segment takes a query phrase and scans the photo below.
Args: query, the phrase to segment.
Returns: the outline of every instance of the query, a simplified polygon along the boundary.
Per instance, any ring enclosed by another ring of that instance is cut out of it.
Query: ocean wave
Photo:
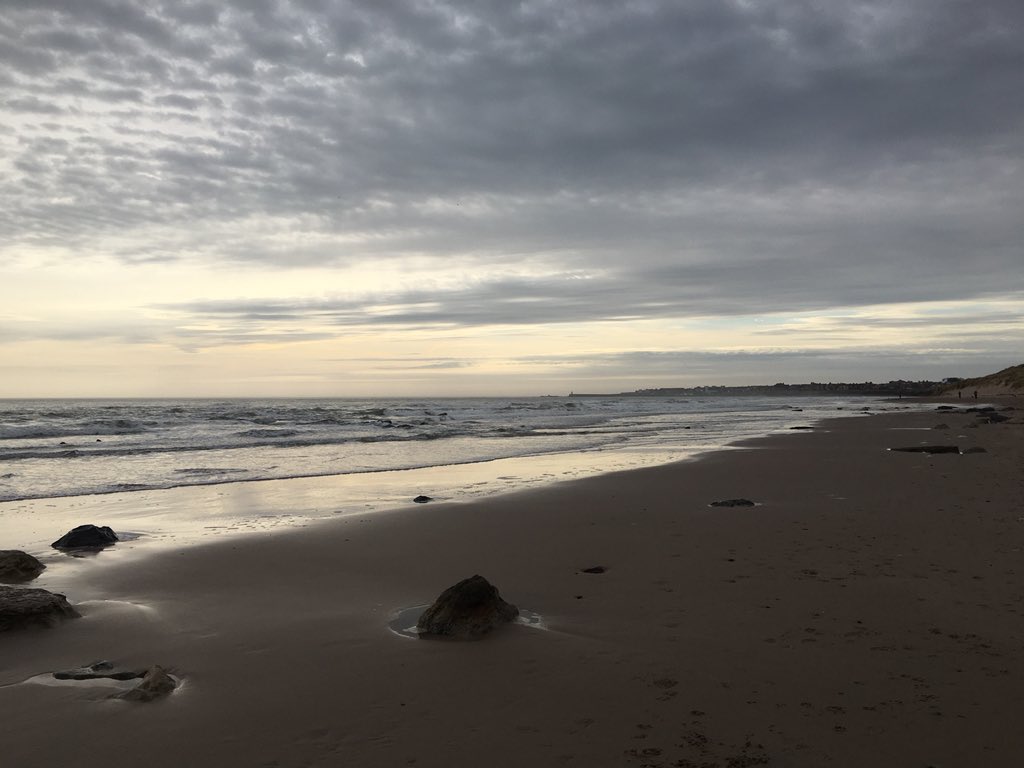
[[[37,424],[21,426],[0,425],[0,440],[16,440],[49,439],[104,435],[104,436],[115,435],[140,434],[148,431],[148,427],[143,423],[127,419],[115,419],[94,421],[78,424],[42,426]]]
[[[210,486],[252,482],[352,475],[372,475],[390,472],[404,472],[420,469],[483,464],[511,457],[503,454],[495,454],[455,460],[441,458],[376,468],[353,468],[342,471],[333,469],[299,472],[271,472],[277,467],[267,467],[263,471],[244,477],[204,477],[200,474],[182,474],[176,479],[168,478],[163,480],[144,483],[119,482],[101,486],[70,488],[56,492],[9,494],[0,493],[0,502],[23,501],[44,498],[62,498],[76,496],[108,495],[116,493],[146,491],[198,486]],[[563,447],[515,453],[515,457],[539,456],[567,452]],[[226,472],[244,472],[248,470],[226,470]]]
[[[170,444],[160,443],[138,444],[127,446],[119,446],[113,443],[89,443],[71,448],[64,446],[35,446],[0,451],[0,461],[16,461],[36,459],[53,459],[128,456],[140,456],[165,453],[174,454],[185,452],[230,451],[266,447],[295,448],[336,445],[340,446],[356,443],[406,443],[417,440],[457,436],[469,436],[469,433],[415,433],[413,425],[400,425],[400,429],[383,432],[373,435],[358,434],[334,435],[315,435],[289,430],[251,430],[246,433],[235,433],[235,437],[248,433],[249,439],[232,441],[216,440],[205,443]],[[507,436],[522,436],[521,432]]]
[[[376,400],[346,401],[124,401],[114,405],[107,401],[0,403],[0,468],[14,470],[1,484],[0,500],[53,497],[254,480],[401,470],[421,466],[439,466],[562,451],[586,451],[621,445],[650,446],[703,443],[790,425],[801,414],[779,400],[722,398],[679,406],[677,399],[595,399],[572,405],[557,398],[458,398],[427,401]],[[835,402],[822,399],[816,408],[834,411]],[[815,400],[800,400],[798,405],[813,412]]]
[[[282,438],[293,437],[300,434],[299,430],[279,429],[254,429],[236,433],[236,436],[250,438],[271,438],[275,439]]]

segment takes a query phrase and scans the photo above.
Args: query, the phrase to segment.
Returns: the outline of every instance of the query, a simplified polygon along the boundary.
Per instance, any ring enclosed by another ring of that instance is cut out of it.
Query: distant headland
[[[794,384],[780,383],[761,385],[727,386],[717,385],[671,388],[651,388],[613,394],[583,393],[572,392],[569,396],[578,398],[620,396],[655,397],[676,397],[802,395],[829,395],[833,394],[877,396],[923,396],[949,394],[963,389],[976,390],[986,395],[1001,394],[1024,394],[1024,364],[1007,368],[987,376],[971,379],[948,377],[940,381],[922,380],[918,381],[894,380],[883,383],[867,382],[852,383],[844,382],[815,382]]]

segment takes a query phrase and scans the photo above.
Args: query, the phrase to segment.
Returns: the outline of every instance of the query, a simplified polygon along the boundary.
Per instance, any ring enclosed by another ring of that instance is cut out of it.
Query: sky
[[[306,0],[2,0],[0,15],[0,397],[540,395],[712,384],[921,379],[982,375],[1024,360],[1024,6],[1019,0],[700,0],[669,2]]]

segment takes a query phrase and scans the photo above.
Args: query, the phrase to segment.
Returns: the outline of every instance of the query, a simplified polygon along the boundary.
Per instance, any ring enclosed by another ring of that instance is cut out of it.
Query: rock
[[[87,524],[74,528],[52,544],[53,548],[64,550],[69,549],[98,549],[117,543],[119,539],[112,529],[107,526],[98,526]]]
[[[789,428],[792,430],[811,430],[814,428],[811,426],[794,426]]]
[[[118,669],[110,661],[98,661],[89,665],[70,670],[53,672],[52,676],[58,680],[85,680],[105,678],[117,680],[128,680],[142,678],[146,674],[146,670],[128,669]]]
[[[46,567],[35,557],[19,550],[0,550],[0,582],[17,583],[34,580]]]
[[[988,423],[999,423],[1009,421],[1010,417],[1005,416],[1001,414],[995,412],[988,414]]]
[[[961,452],[965,455],[970,454],[974,454],[987,453],[987,449],[983,447],[977,446],[970,447],[966,448]]]
[[[606,572],[607,568],[603,566],[593,566],[581,570],[582,573],[593,574],[602,574]]]
[[[722,500],[711,502],[710,506],[715,507],[750,507],[755,506],[755,502],[742,498]]]
[[[112,696],[112,698],[138,702],[149,702],[167,695],[174,691],[179,683],[162,667],[155,665],[147,670],[138,686],[132,689]]]
[[[957,410],[952,406],[946,405],[942,405],[937,407],[935,410],[938,411],[950,411]]]
[[[67,601],[65,596],[42,589],[34,588],[19,588],[0,585],[0,632],[35,626],[50,627],[67,618],[75,618],[80,615]]]
[[[935,454],[960,453],[958,446],[952,445],[924,445],[922,446],[917,446],[894,448],[889,449],[890,451],[903,452],[909,452]]]
[[[433,500],[433,498],[425,495],[419,495],[412,500],[416,503],[427,503]]]
[[[517,607],[504,601],[496,588],[480,575],[474,575],[445,590],[427,609],[420,617],[417,623],[417,629],[421,637],[434,635],[467,640],[477,640],[502,623],[513,621],[520,615]]]

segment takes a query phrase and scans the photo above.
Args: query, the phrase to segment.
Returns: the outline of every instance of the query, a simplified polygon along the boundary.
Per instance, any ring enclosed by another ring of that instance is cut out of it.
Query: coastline
[[[85,562],[74,580],[87,599],[83,618],[48,632],[7,635],[0,691],[3,742],[15,763],[25,766],[59,764],[70,748],[81,765],[218,765],[449,765],[453,764],[680,765],[1010,765],[1024,754],[1014,715],[1024,698],[1019,576],[1021,420],[973,428],[973,415],[926,412],[837,419],[806,433],[768,436],[693,461],[607,474],[469,502],[357,515],[118,562]],[[392,611],[431,600],[445,587],[478,571],[494,582],[505,598],[544,617],[547,630],[512,625],[478,644],[428,643],[399,638],[386,630]],[[167,701],[142,709],[96,700],[95,692],[16,684],[40,672],[112,657],[125,663],[161,663],[179,669],[187,684]],[[986,447],[986,454],[954,456],[888,453],[885,448],[927,441]],[[78,753],[96,729],[118,732],[113,751]],[[755,508],[712,509],[710,501],[741,496],[760,502]],[[596,564],[609,569],[598,576],[579,572]]]
[[[837,414],[831,405],[827,408],[782,410],[774,416],[775,425],[754,423],[731,429],[695,422],[679,430],[680,424],[673,425],[678,440],[585,448],[573,451],[531,452],[513,456],[369,471],[333,471],[326,474],[300,474],[277,477],[184,483],[176,486],[34,496],[0,501],[0,525],[6,547],[27,550],[50,566],[47,576],[58,591],[74,587],[75,573],[65,556],[48,546],[59,533],[85,521],[109,525],[123,537],[122,545],[104,553],[104,562],[123,558],[140,559],[174,547],[201,545],[213,539],[265,534],[270,530],[306,526],[327,518],[372,514],[411,507],[412,498],[424,493],[437,502],[465,503],[596,475],[693,460],[716,452],[731,450],[748,440],[789,431]],[[873,400],[838,407],[844,418],[859,417],[871,409],[886,411],[921,407],[917,405]],[[52,472],[74,474],[74,467],[54,466]]]

